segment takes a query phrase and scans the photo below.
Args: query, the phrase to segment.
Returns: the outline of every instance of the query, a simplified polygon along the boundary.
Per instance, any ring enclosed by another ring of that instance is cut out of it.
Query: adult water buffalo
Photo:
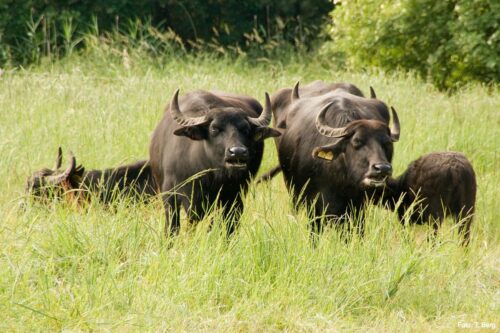
[[[150,158],[153,175],[161,190],[166,214],[165,231],[167,235],[177,233],[180,226],[179,208],[182,204],[187,213],[189,220],[194,221],[201,219],[209,209],[216,205],[221,206],[227,222],[227,232],[232,234],[243,208],[242,196],[246,192],[250,178],[256,174],[261,163],[263,152],[263,140],[268,137],[279,136],[279,132],[268,127],[272,116],[269,97],[266,92],[266,105],[263,111],[261,105],[251,97],[220,92],[196,91],[188,93],[179,99],[177,90],[165,111],[164,116],[153,133],[150,145]]]
[[[313,207],[312,213],[317,217],[325,215],[331,219],[336,220],[355,209],[359,209],[365,204],[366,190],[383,185],[392,172],[393,143],[399,139],[400,126],[396,111],[392,107],[393,127],[389,128],[390,117],[386,104],[377,99],[373,90],[371,98],[365,98],[360,90],[352,84],[327,84],[321,81],[317,81],[299,89],[298,84],[292,89],[282,89],[272,96],[272,107],[277,127],[283,130],[282,136],[276,140],[280,165],[271,172],[283,171],[285,182],[295,202],[304,201]],[[317,231],[321,228],[320,219],[316,217],[314,225]]]
[[[423,156],[409,164],[407,170],[400,176],[395,179],[389,179],[384,190],[384,201],[393,209],[397,208],[400,221],[407,215],[410,222],[415,224],[432,223],[436,234],[443,220],[448,215],[452,216],[459,225],[459,233],[463,234],[463,244],[468,245],[470,238],[470,228],[474,214],[477,187],[475,173],[471,164],[463,153],[453,152],[435,152]],[[400,205],[396,203],[401,199]]]
[[[115,168],[111,168],[103,170],[94,170],[86,171],[82,165],[77,166],[75,157],[71,156],[69,165],[65,169],[61,169],[62,159],[62,151],[59,146],[56,163],[53,169],[45,168],[35,172],[32,176],[27,179],[25,187],[26,192],[32,195],[34,198],[42,200],[51,197],[60,197],[67,196],[75,198],[78,200],[87,200],[93,197],[97,197],[102,203],[109,203],[119,195],[137,200],[147,200],[157,193],[156,185],[152,176],[150,166],[148,160],[142,160]]]

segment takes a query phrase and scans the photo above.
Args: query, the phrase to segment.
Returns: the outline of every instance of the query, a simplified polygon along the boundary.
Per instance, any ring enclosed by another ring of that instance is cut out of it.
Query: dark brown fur
[[[398,210],[399,217],[402,221],[407,214],[410,221],[415,224],[432,223],[436,232],[445,217],[449,215],[459,224],[460,221],[459,232],[463,234],[463,243],[468,244],[470,240],[470,230],[475,208],[476,193],[477,189],[475,173],[471,164],[463,154],[455,152],[435,152],[423,156],[411,163],[403,174],[397,178],[389,180],[386,190],[385,201],[393,210],[398,200],[402,197]],[[408,210],[414,204],[414,210]]]
[[[103,203],[109,203],[116,199],[117,195],[122,195],[140,201],[147,201],[158,192],[153,179],[150,166],[147,160],[138,161],[133,163],[113,168],[102,170],[94,170],[86,171],[82,165],[76,166],[70,170],[67,176],[61,179],[56,184],[49,180],[56,178],[66,171],[60,169],[60,157],[59,155],[57,166],[53,169],[45,168],[34,173],[26,182],[25,188],[27,193],[31,194],[34,199],[43,200],[53,197],[63,197],[71,201],[81,202],[89,199],[95,196]]]
[[[249,120],[258,117],[263,111],[261,104],[251,97],[221,92],[213,92],[197,90],[180,97],[178,101],[180,113],[187,117],[204,117],[205,122],[195,125],[180,125],[172,115],[178,91],[174,96],[152,136],[150,144],[150,158],[152,172],[163,197],[165,213],[165,232],[168,236],[177,234],[180,227],[180,206],[186,211],[188,219],[193,222],[201,220],[214,205],[222,207],[223,214],[227,222],[227,230],[229,234],[234,231],[243,209],[243,196],[248,188],[248,182],[257,172],[262,159],[264,144],[263,139],[280,133],[266,126],[257,126]],[[243,166],[239,168],[233,167],[230,158],[230,152],[234,149],[246,151]],[[197,180],[189,180],[198,175]]]
[[[365,98],[362,93],[356,86],[346,83],[327,84],[321,81],[315,81],[298,89],[284,88],[272,95],[272,108],[276,127],[282,132],[282,136],[275,139],[280,165],[263,176],[262,180],[269,180],[281,170],[286,184],[296,205],[303,201],[312,207],[311,214],[314,222],[313,229],[321,230],[320,218],[324,216],[329,220],[342,222],[347,213],[361,209],[365,203],[365,192],[369,186],[382,186],[383,179],[391,173],[391,162],[393,154],[393,142],[389,125],[390,116],[386,104],[375,98]],[[325,118],[328,125],[335,128],[345,127],[348,134],[342,137],[333,138],[320,134],[316,124],[318,115],[324,107],[328,107]],[[379,185],[371,185],[368,178],[380,175]],[[330,152],[332,157],[323,159],[317,152]],[[384,171],[379,174],[375,170],[378,165],[383,165]]]

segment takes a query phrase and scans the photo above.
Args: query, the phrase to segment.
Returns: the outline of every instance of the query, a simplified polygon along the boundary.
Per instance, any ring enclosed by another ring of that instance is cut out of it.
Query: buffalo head
[[[33,173],[32,176],[27,179],[25,186],[25,191],[38,199],[44,199],[52,197],[59,197],[67,191],[78,188],[80,182],[84,172],[84,169],[81,165],[77,167],[75,158],[71,153],[70,163],[64,170],[60,169],[62,162],[62,152],[61,147],[59,147],[55,165],[53,169],[44,168]]]
[[[313,157],[330,161],[337,160],[341,161],[344,165],[347,175],[354,183],[364,187],[374,187],[383,186],[388,178],[392,173],[393,142],[398,141],[400,133],[400,126],[397,114],[395,109],[391,107],[393,122],[393,126],[390,128],[383,122],[376,120],[369,120],[363,119],[350,122],[347,126],[339,128],[333,128],[325,124],[325,114],[332,104],[327,104],[318,115],[316,121],[317,130],[323,135],[335,139],[331,144],[315,148],[313,152]]]
[[[255,143],[260,142],[269,137],[275,137],[281,135],[278,131],[268,127],[271,120],[271,104],[268,93],[265,96],[266,100],[265,107],[260,116],[256,117],[251,117],[242,109],[233,107],[215,108],[206,111],[204,115],[196,117],[189,117],[182,113],[179,106],[178,97],[179,90],[177,90],[174,95],[170,104],[170,113],[172,117],[181,127],[175,130],[174,134],[178,136],[184,136],[194,140],[203,141],[205,150],[208,156],[218,165],[228,169],[239,169],[243,170],[247,169],[249,163],[252,158]]]

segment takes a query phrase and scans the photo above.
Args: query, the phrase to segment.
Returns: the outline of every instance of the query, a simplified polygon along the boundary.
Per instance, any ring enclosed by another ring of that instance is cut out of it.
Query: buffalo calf
[[[384,201],[394,210],[397,202],[401,200],[400,204],[397,208],[399,217],[402,221],[406,214],[410,221],[415,224],[432,223],[436,233],[445,216],[451,215],[459,225],[459,231],[463,236],[463,244],[468,245],[470,238],[470,229],[474,214],[477,187],[475,173],[471,164],[463,154],[455,152],[435,152],[423,156],[411,163],[403,174],[397,178],[388,180]],[[413,211],[409,211],[410,206],[414,207]]]

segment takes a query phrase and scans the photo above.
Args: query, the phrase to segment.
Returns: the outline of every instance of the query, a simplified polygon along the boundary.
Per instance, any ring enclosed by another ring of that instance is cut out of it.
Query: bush
[[[333,24],[330,31],[334,40],[333,47],[344,55],[349,65],[353,67],[379,67],[390,70],[399,68],[415,71],[425,78],[429,79],[440,89],[452,89],[466,82],[477,81],[488,83],[498,83],[500,78],[500,2],[491,0],[401,0],[389,2],[381,0],[349,1],[339,6],[332,12]]]
[[[152,0],[144,1],[122,0],[99,1],[95,0],[82,1],[62,0],[0,0],[0,65],[10,61],[14,64],[24,64],[38,61],[40,56],[59,57],[73,50],[83,40],[81,36],[90,32],[100,34],[112,31],[118,32],[133,33],[138,21],[147,22],[159,32],[174,32],[187,48],[196,49],[207,45],[216,50],[230,46],[238,50],[248,50],[256,47],[264,52],[284,44],[296,47],[310,47],[322,30],[322,25],[329,21],[328,14],[333,8],[333,3],[328,0],[307,0],[277,1],[263,0],[251,1],[229,0]]]

